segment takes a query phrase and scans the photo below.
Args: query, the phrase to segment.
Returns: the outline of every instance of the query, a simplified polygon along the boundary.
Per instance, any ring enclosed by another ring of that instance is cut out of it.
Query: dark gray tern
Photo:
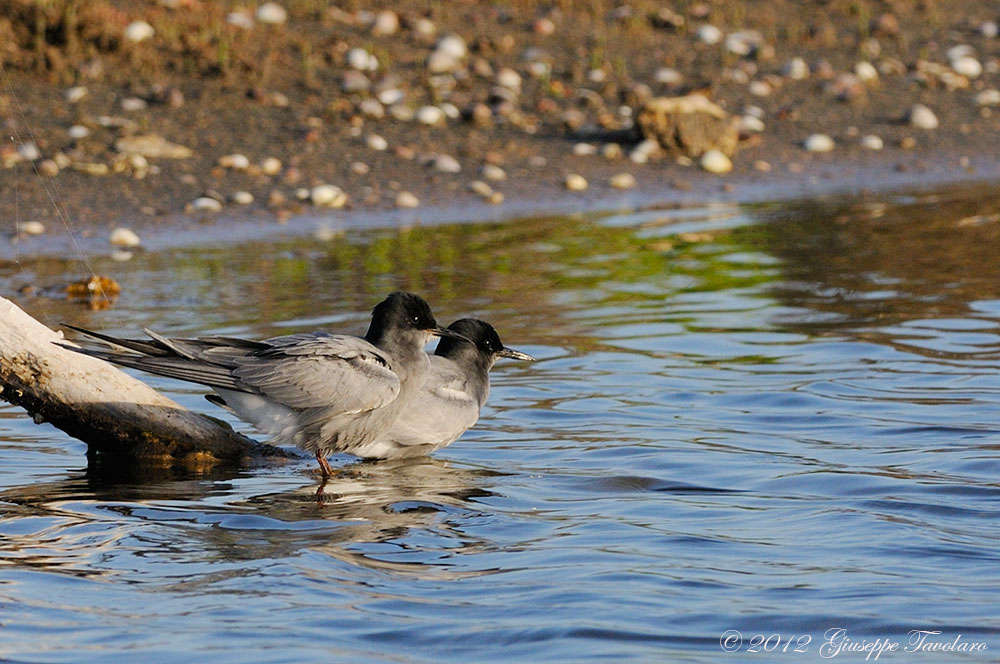
[[[382,458],[393,458],[426,454],[451,444],[476,423],[489,394],[489,372],[499,358],[503,357],[526,361],[534,361],[533,357],[520,351],[504,347],[495,329],[488,323],[475,319],[460,319],[447,328],[461,336],[440,338],[434,355],[430,357],[430,368],[423,385],[387,432],[377,437],[367,449],[372,455]]]
[[[167,338],[146,329],[151,340],[122,339],[67,325],[74,330],[132,352],[88,348],[73,349],[123,366],[211,387],[219,397],[208,395],[209,400],[226,407],[259,430],[272,435],[274,444],[291,444],[314,454],[325,477],[333,473],[325,457],[331,453],[343,452],[362,457],[377,457],[384,446],[379,442],[419,392],[430,370],[430,361],[423,349],[433,335],[468,342],[457,332],[438,326],[427,302],[413,293],[394,292],[374,308],[371,323],[364,338],[320,332],[295,334],[258,341],[216,336],[189,339]]]

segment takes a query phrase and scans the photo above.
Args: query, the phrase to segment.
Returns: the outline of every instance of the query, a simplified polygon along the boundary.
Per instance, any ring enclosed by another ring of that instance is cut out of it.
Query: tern
[[[364,338],[320,332],[294,334],[257,341],[230,337],[168,338],[146,329],[151,340],[123,339],[72,326],[67,327],[130,352],[89,348],[73,349],[121,365],[154,374],[209,386],[216,394],[206,398],[229,409],[263,433],[271,434],[274,444],[296,446],[314,454],[325,477],[333,473],[326,456],[341,452],[363,457],[377,456],[383,446],[380,442],[421,389],[430,371],[430,361],[423,349],[432,336],[467,342],[458,332],[438,326],[428,303],[414,293],[394,292],[374,308],[370,325]]]
[[[440,338],[434,355],[430,357],[430,369],[421,388],[386,433],[378,437],[370,444],[368,451],[378,458],[392,458],[423,455],[451,444],[476,423],[489,394],[489,372],[499,358],[505,357],[525,361],[535,361],[531,355],[504,346],[494,328],[488,323],[475,319],[461,319],[449,325],[448,329],[455,332],[455,336]]]

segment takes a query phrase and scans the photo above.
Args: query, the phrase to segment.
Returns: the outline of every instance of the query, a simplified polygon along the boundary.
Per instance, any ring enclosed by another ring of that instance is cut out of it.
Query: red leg
[[[316,458],[320,466],[321,471],[324,478],[332,476],[333,472],[327,460],[324,455],[319,452],[316,453]]]

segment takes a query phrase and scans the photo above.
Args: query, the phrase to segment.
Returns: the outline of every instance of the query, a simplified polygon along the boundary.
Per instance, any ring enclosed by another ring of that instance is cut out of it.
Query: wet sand
[[[987,101],[1000,83],[1000,41],[989,28],[999,18],[986,2],[900,3],[889,13],[881,3],[677,3],[667,15],[659,3],[635,2],[625,11],[609,3],[575,4],[514,3],[502,10],[483,3],[391,3],[398,27],[386,34],[386,15],[350,7],[291,5],[285,24],[262,24],[250,11],[251,27],[237,27],[215,2],[87,3],[69,25],[59,2],[50,10],[44,44],[33,38],[26,3],[13,3],[4,27],[14,36],[4,64],[0,104],[5,130],[0,202],[10,235],[18,222],[40,220],[47,231],[37,238],[22,238],[16,251],[59,252],[67,227],[105,248],[109,230],[121,224],[168,245],[182,233],[226,240],[276,229],[297,230],[515,217],[538,213],[716,201],[752,201],[1000,178],[996,150],[1000,112]],[[732,173],[717,176],[666,153],[639,164],[628,158],[640,138],[631,123],[644,98],[702,91],[735,116],[758,115],[764,127],[743,132]],[[192,150],[184,159],[151,158],[139,169],[115,145],[121,138],[152,133]],[[320,183],[336,185],[347,195],[344,208],[324,208],[298,197]],[[468,51],[442,72],[429,63],[446,35],[458,35]],[[931,108],[940,124],[931,130],[910,125],[906,114],[918,102]],[[460,115],[429,126],[407,117],[428,106]],[[153,37],[133,44],[121,37],[129,24],[141,18],[153,28]],[[832,152],[810,153],[802,147],[807,136],[821,131],[837,144]],[[624,192],[608,184],[619,173],[633,174],[637,186]],[[223,204],[218,212],[193,209],[193,201],[207,195]],[[567,191],[564,178],[574,172],[589,183],[585,191]],[[865,82],[855,75],[859,61],[872,64],[879,78]],[[477,179],[499,194],[491,203],[469,187]],[[249,168],[220,166],[220,158],[245,154]],[[358,71],[354,48],[369,54],[374,70]],[[414,208],[398,209],[399,192],[411,192],[420,203]],[[269,156],[282,162],[276,173],[266,176],[260,166]],[[866,134],[882,139],[880,152],[861,147]],[[485,165],[500,167],[505,179],[487,180]],[[454,159],[443,172],[433,165],[440,154]],[[236,191],[252,194],[251,204],[233,203]],[[717,27],[721,42],[711,43],[705,26]],[[982,71],[975,74],[960,57],[975,59]]]

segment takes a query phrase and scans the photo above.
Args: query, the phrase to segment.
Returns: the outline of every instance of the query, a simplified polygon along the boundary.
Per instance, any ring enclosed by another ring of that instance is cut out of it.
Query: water
[[[96,311],[54,298],[20,299],[27,310],[52,326],[63,321],[129,335],[148,327],[172,334],[274,335],[319,327],[359,334],[372,304],[399,286],[424,293],[443,322],[471,314],[494,322],[506,343],[541,358],[537,364],[502,362],[493,373],[493,394],[477,427],[433,458],[374,464],[336,458],[345,471],[327,486],[328,504],[317,504],[314,462],[194,475],[87,467],[84,445],[8,406],[0,409],[0,658],[19,662],[186,661],[241,662],[383,661],[387,662],[554,661],[864,661],[851,647],[888,647],[880,661],[998,661],[1000,430],[1000,204],[976,188],[925,195],[636,212],[352,233],[329,244],[307,239],[147,253],[123,265],[95,258],[92,269],[118,278],[124,292],[112,309]],[[26,283],[49,285],[83,276],[78,261],[21,259],[0,273],[4,293]],[[223,417],[190,385],[146,377],[185,405]],[[949,643],[961,652],[911,653],[911,630],[941,631],[922,644]]]

